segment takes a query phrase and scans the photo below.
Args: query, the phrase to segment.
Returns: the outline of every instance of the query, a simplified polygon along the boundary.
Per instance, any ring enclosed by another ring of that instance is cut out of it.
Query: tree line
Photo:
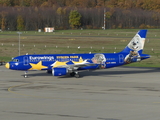
[[[139,29],[148,28],[160,28],[160,16],[159,9],[160,9],[159,5],[160,5],[159,0],[84,0],[27,0],[0,0],[0,29],[5,30],[33,30],[44,29],[44,27],[55,27],[55,29],[71,29],[75,28],[94,29],[101,29],[104,25],[104,13],[105,15],[105,23],[106,29],[120,28],[141,28]],[[155,2],[158,5],[154,5]]]
[[[19,7],[17,6],[24,7],[31,7],[29,6],[38,7],[80,7],[87,8],[100,7],[104,6],[102,7],[119,8],[129,9],[134,8],[139,8],[145,10],[155,10],[159,11],[160,9],[160,1],[158,0],[0,0],[0,6],[6,6]]]

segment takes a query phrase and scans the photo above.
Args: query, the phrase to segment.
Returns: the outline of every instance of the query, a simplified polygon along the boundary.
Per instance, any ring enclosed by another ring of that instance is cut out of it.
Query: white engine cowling
[[[67,74],[68,72],[67,68],[53,68],[52,71],[53,76],[62,76]]]

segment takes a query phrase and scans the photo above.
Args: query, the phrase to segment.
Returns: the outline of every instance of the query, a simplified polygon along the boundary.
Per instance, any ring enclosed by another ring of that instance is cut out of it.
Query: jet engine
[[[52,71],[53,76],[62,76],[67,74],[68,72],[67,68],[53,68]]]

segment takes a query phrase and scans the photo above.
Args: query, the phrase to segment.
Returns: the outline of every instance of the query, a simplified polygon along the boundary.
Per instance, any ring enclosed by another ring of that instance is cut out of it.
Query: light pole
[[[20,34],[22,34],[22,32],[17,32],[19,35],[19,47],[18,49],[19,53],[19,57],[20,55]]]
[[[106,13],[105,4],[105,0],[104,0],[104,31],[106,26],[105,25],[106,24],[105,21],[105,16],[106,18],[105,11]]]
[[[105,29],[105,23],[106,25],[105,20],[106,16],[105,13],[106,11],[104,7],[104,31]]]

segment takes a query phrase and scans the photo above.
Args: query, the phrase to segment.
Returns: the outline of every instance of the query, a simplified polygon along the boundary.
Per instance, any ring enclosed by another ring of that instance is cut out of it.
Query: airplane
[[[77,78],[79,78],[80,77],[78,73],[79,71],[86,70],[93,70],[109,68],[120,66],[143,60],[151,57],[147,54],[143,54],[143,50],[146,37],[147,33],[147,30],[139,30],[129,43],[121,52],[117,53],[92,53],[86,54],[88,53],[74,54],[29,54],[18,56],[14,58],[10,62],[6,63],[5,67],[12,70],[18,70],[25,71],[24,77],[26,78],[28,77],[27,72],[30,70],[47,70],[48,72],[52,72],[53,77],[54,76],[63,76],[68,74]]]

